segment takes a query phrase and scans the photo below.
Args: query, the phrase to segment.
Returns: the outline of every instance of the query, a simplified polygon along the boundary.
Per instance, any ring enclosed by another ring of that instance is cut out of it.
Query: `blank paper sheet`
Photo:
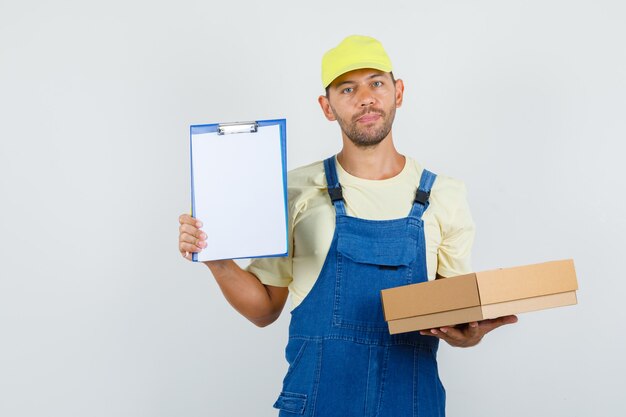
[[[257,132],[220,135],[216,132],[193,134],[192,128],[191,143],[192,175],[192,204],[194,217],[203,222],[203,230],[207,235],[207,247],[196,255],[198,261],[287,255],[287,218],[285,169],[280,124],[266,126],[259,126]]]

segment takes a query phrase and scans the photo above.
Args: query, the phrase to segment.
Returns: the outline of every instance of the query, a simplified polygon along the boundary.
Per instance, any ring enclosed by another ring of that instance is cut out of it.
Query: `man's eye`
[[[379,87],[383,85],[384,84],[380,81],[374,81],[372,85],[375,87]]]
[[[353,90],[353,88],[351,87],[347,87],[349,88],[344,88],[342,91],[343,94],[348,94],[352,92]]]

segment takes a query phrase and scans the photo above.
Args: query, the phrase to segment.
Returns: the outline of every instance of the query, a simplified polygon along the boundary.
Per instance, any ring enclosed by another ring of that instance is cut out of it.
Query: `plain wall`
[[[578,306],[520,315],[520,323],[495,331],[474,349],[454,349],[442,344],[438,364],[448,392],[448,416],[622,416],[626,410],[622,397],[625,367],[623,240],[626,230],[624,143],[626,136],[626,7],[622,1],[327,1],[307,2],[177,1],[0,1],[0,416],[270,416],[287,365],[283,358],[289,314],[268,328],[258,329],[236,313],[223,298],[207,268],[184,261],[177,250],[178,215],[188,210],[190,202],[188,129],[190,124],[287,117],[289,169],[318,160],[340,150],[340,128],[325,120],[318,106],[321,54],[351,33],[379,37],[393,59],[395,75],[405,81],[405,102],[397,114],[393,133],[398,149],[436,172],[464,180],[478,231],[473,253],[475,271],[566,258],[575,259],[580,286]]]

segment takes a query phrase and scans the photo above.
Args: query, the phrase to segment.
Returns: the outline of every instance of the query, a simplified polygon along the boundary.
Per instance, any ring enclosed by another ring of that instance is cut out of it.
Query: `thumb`
[[[508,315],[510,316],[503,316],[496,319],[492,320],[493,325],[492,329],[494,329],[501,326],[509,324],[513,324],[517,322],[518,320],[517,316],[513,315]]]

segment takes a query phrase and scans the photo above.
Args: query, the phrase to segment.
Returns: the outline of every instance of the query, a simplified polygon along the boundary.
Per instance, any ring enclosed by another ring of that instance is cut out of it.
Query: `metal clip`
[[[234,123],[227,123],[219,124],[217,131],[218,135],[232,134],[241,133],[253,133],[257,132],[258,128],[257,122],[236,122]]]

